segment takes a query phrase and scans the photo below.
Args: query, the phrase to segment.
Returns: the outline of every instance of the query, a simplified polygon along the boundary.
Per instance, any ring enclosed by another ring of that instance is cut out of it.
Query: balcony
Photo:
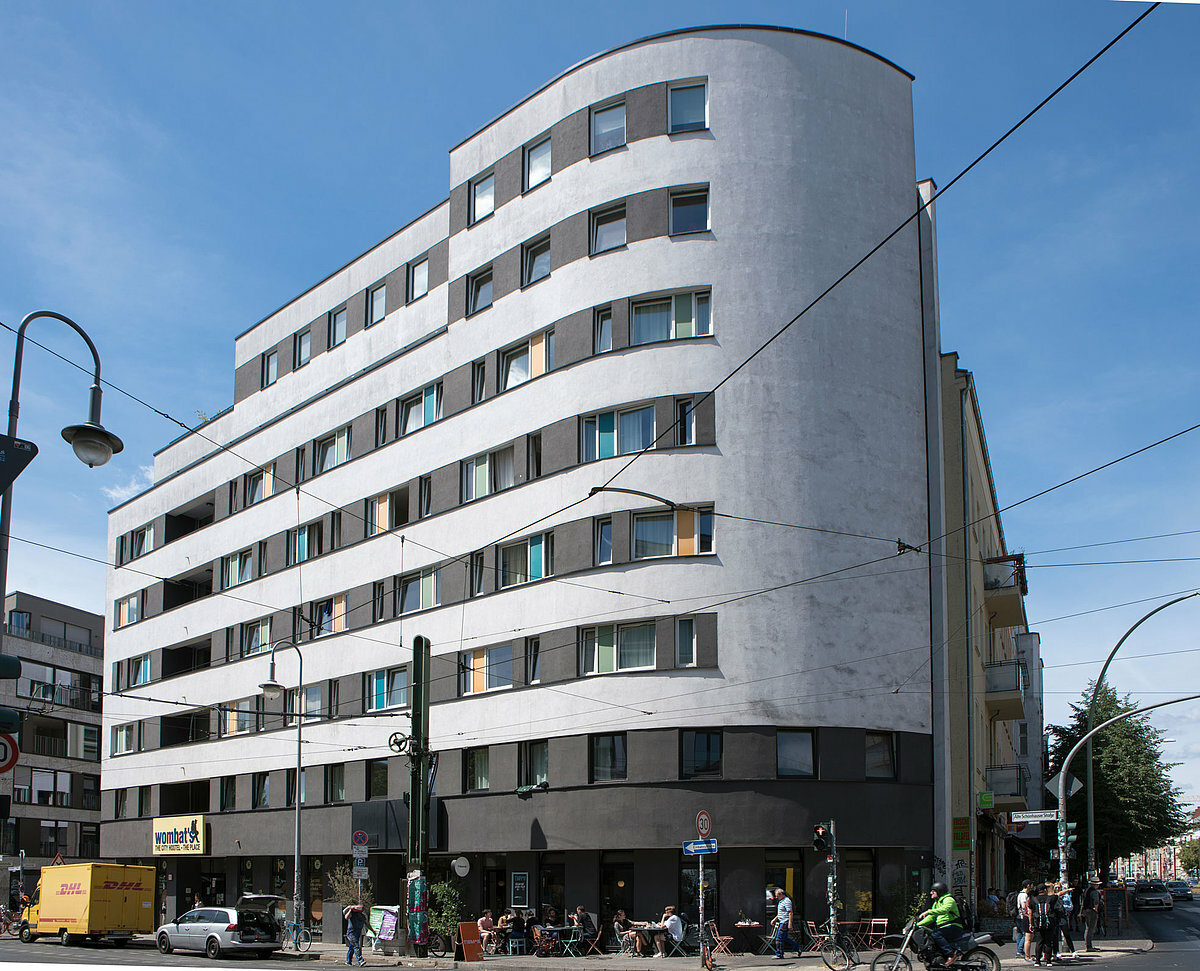
[[[90,712],[101,712],[100,690],[75,686],[31,680],[20,684],[18,693],[35,701],[47,703],[59,707],[67,707]]]
[[[67,739],[36,734],[32,738],[32,754],[55,758],[65,758],[67,754]]]
[[[1024,765],[1011,765],[989,766],[986,770],[986,786],[994,795],[994,808],[999,811],[1025,810],[1028,806],[1028,770]]]
[[[983,561],[985,604],[995,627],[1016,627],[1024,624],[1023,596],[1027,593],[1024,554],[994,558]]]
[[[985,665],[985,678],[986,690],[985,701],[988,714],[1001,720],[1022,720],[1026,718],[1025,697],[1028,679],[1024,663],[1019,661],[1006,661]]]
[[[5,635],[17,637],[42,643],[93,657],[99,658],[103,656],[103,647],[73,641],[53,635],[32,631],[27,628],[3,624],[3,631]]]

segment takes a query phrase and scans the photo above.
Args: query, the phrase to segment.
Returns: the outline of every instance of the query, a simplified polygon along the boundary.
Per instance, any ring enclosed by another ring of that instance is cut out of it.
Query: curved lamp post
[[[113,455],[122,451],[124,446],[120,438],[104,429],[101,423],[101,364],[95,345],[82,328],[68,317],[51,311],[42,310],[31,313],[23,319],[17,331],[12,388],[9,410],[8,436],[16,438],[19,409],[19,392],[26,329],[33,320],[44,317],[56,319],[73,328],[85,341],[93,357],[94,369],[88,420],[84,423],[68,426],[62,430],[62,436],[72,447],[79,460],[90,467],[105,464]],[[0,507],[0,594],[6,595],[7,571],[11,514],[11,486],[4,491]]]
[[[296,769],[294,796],[295,804],[293,920],[297,923],[302,923],[301,898],[301,825],[302,735],[302,716],[300,699],[303,688],[302,663],[302,654],[298,646],[291,641],[279,640],[272,647],[267,681],[260,685],[264,698],[270,701],[278,700],[284,693],[285,687],[275,679],[275,653],[281,647],[289,647],[296,651],[298,662],[298,671],[296,695],[297,700],[295,713],[297,733]]]

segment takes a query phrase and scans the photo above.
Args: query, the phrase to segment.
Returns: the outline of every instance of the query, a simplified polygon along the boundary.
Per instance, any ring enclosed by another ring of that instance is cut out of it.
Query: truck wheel
[[[22,943],[28,944],[34,941],[37,935],[34,934],[29,926],[25,925],[20,930],[19,936]]]
[[[211,959],[218,959],[221,954],[221,949],[220,942],[215,938],[211,938],[206,942],[205,951],[206,955]]]
[[[160,933],[157,939],[158,950],[163,954],[170,954],[173,950],[168,934],[164,933]]]
[[[76,935],[71,934],[64,928],[60,933],[60,941],[63,946],[70,946],[76,944]]]

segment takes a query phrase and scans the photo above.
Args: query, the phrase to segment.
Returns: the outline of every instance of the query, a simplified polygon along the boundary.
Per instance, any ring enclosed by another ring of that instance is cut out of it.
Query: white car
[[[216,959],[226,952],[251,951],[263,958],[281,947],[281,937],[274,911],[284,898],[272,895],[247,895],[240,898],[234,907],[217,906],[196,908],[159,927],[155,936],[160,953],[168,954],[177,948],[203,951],[209,958]]]

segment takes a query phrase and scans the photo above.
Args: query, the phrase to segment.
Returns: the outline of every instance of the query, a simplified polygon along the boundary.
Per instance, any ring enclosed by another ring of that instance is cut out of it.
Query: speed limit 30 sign
[[[698,836],[702,839],[706,839],[711,835],[712,827],[711,816],[707,811],[702,810],[697,814],[696,821],[696,829]]]
[[[12,770],[17,763],[20,754],[16,738],[12,735],[0,733],[0,775]]]

